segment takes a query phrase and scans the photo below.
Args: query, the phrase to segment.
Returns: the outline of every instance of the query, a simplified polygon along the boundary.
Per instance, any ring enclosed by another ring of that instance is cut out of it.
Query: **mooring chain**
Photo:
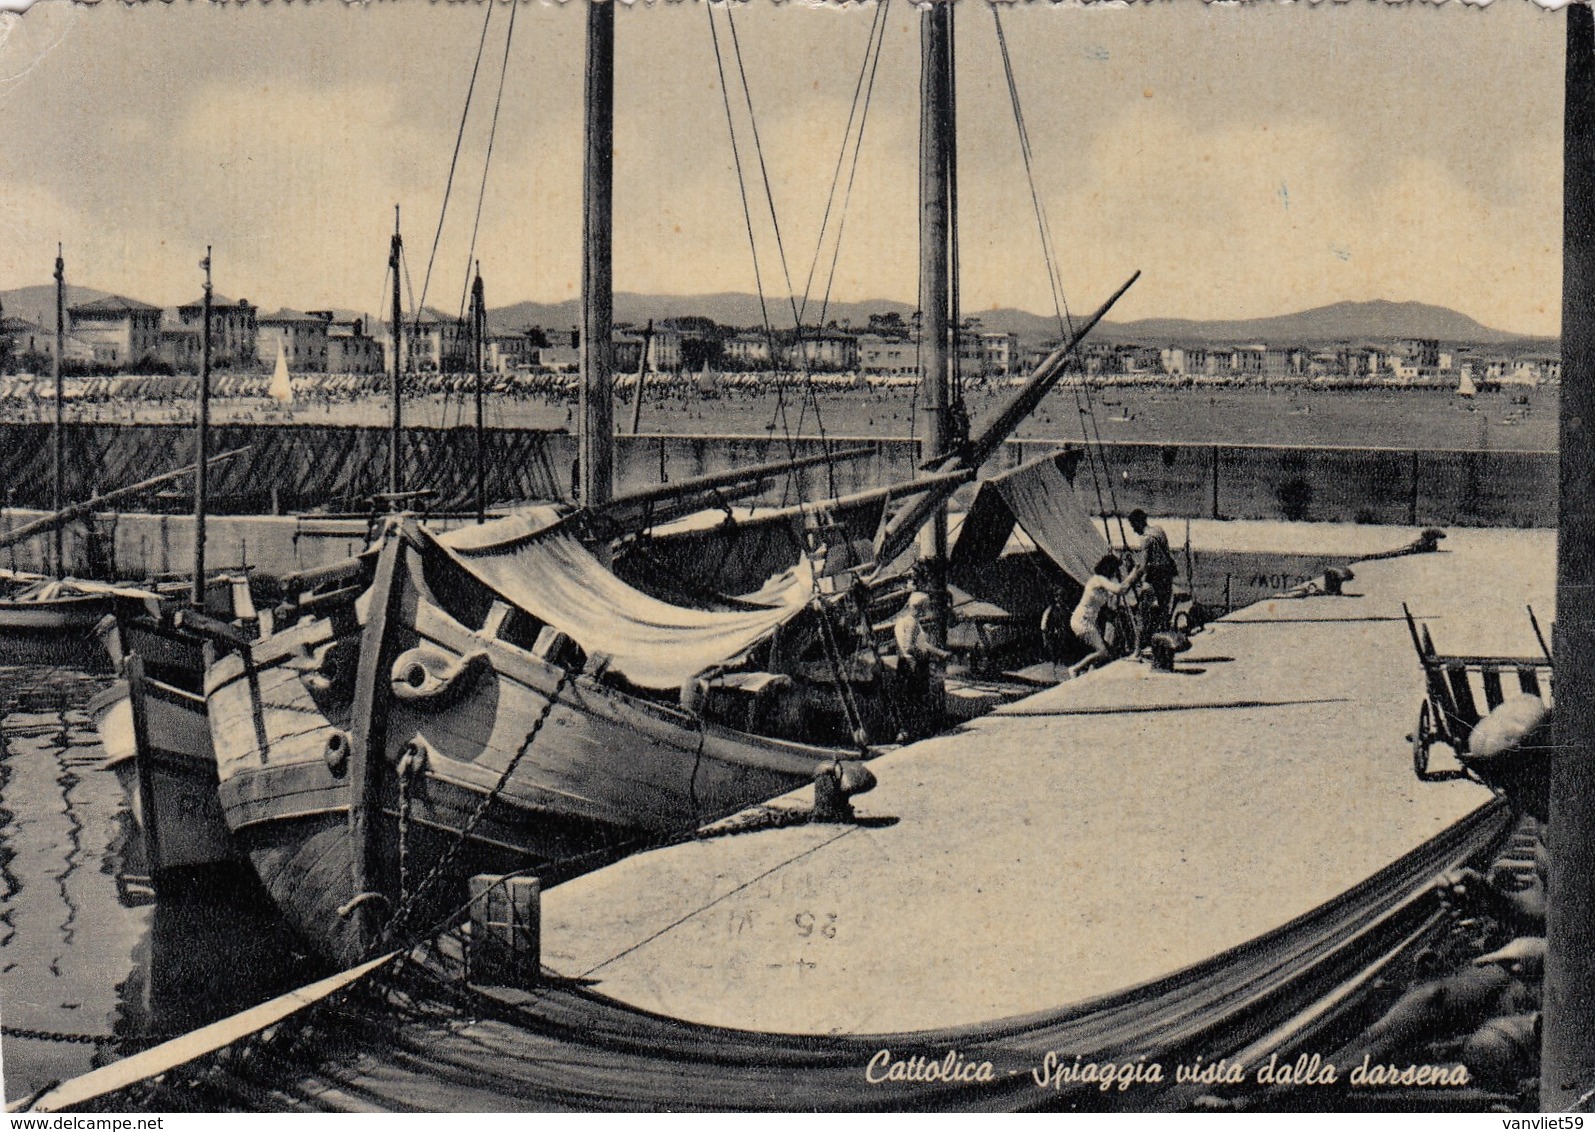
[[[500,795],[520,763],[532,747],[551,714],[560,696],[575,678],[575,672],[568,668],[563,670],[558,683],[514,755],[489,793],[480,801],[452,844],[432,867],[413,892],[403,899],[400,905],[367,953],[373,953],[383,947],[404,927],[421,898],[452,864],[476,828]]]
[[[53,1031],[5,1026],[0,1026],[0,1033],[9,1038],[31,1040],[55,1043],[95,1045],[112,1043],[121,1040],[118,1036],[106,1034],[93,1034]]]
[[[411,787],[414,776],[418,769],[413,763],[408,765],[401,759],[398,776],[398,854],[399,888],[401,906],[407,902],[409,890],[409,846],[412,805]]]
[[[9,1038],[65,1044],[100,1045],[129,1041],[158,1043],[185,1036],[188,1031],[174,1031],[166,1033],[117,1035],[113,1034],[95,1034],[14,1027],[10,1026],[0,1026],[0,1033]]]

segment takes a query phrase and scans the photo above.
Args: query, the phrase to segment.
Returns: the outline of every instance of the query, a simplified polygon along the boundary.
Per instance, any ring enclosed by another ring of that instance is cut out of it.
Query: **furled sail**
[[[610,668],[641,688],[672,689],[708,669],[734,660],[804,609],[814,590],[812,564],[805,558],[735,610],[706,610],[685,608],[662,602],[627,585],[604,566],[544,508],[461,529],[435,541],[472,575],[535,618],[569,635],[590,655],[607,655]]]

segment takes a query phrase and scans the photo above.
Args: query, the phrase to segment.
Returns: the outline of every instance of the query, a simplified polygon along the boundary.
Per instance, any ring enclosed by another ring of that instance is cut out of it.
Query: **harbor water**
[[[178,879],[167,885],[157,906],[129,805],[113,773],[99,768],[104,754],[85,707],[112,679],[67,668],[0,667],[0,1009],[0,1064],[8,1103],[303,983],[312,968],[244,872],[222,871]]]

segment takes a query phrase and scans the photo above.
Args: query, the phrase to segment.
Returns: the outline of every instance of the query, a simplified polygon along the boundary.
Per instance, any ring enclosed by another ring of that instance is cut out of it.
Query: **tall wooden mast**
[[[401,303],[402,239],[400,232],[399,206],[395,205],[395,227],[390,246],[390,268],[393,284],[391,317],[392,367],[390,387],[391,411],[388,492],[396,498],[402,490],[401,457],[402,401],[402,307]]]
[[[202,304],[203,317],[201,366],[199,375],[196,435],[193,574],[191,588],[191,604],[197,609],[204,609],[206,593],[206,519],[208,506],[209,410],[212,349],[212,326],[213,292],[211,269],[211,247],[207,246],[206,256],[201,264],[205,274]]]
[[[952,205],[952,152],[956,141],[952,134],[951,0],[934,0],[921,11],[921,61],[919,347],[922,396],[927,419],[921,455],[923,464],[941,459],[951,451],[949,380],[951,368],[950,316]],[[925,569],[934,617],[928,631],[937,645],[945,645],[948,605],[945,581],[947,557],[947,513],[942,504],[920,532],[920,560]]]
[[[614,0],[587,0],[582,306],[579,336],[580,390],[578,445],[580,503],[587,507],[602,506],[613,495],[612,264],[613,99]]]
[[[1556,737],[1550,791],[1550,854],[1540,1107],[1547,1112],[1572,1110],[1595,1084],[1595,951],[1589,944],[1595,929],[1595,685],[1595,21],[1587,4],[1567,6],[1564,132],[1564,231],[1556,616],[1554,643]]]
[[[56,286],[55,306],[56,320],[55,347],[53,361],[54,409],[52,502],[52,511],[58,515],[65,507],[64,490],[65,462],[63,362],[65,313],[64,257],[62,247],[58,244],[54,275]],[[54,573],[58,576],[65,575],[63,525],[58,524],[54,529],[53,550]]]
[[[471,318],[474,372],[476,512],[478,524],[486,521],[484,395],[484,349],[486,330],[485,290],[478,263],[473,282],[471,299],[472,311]]]

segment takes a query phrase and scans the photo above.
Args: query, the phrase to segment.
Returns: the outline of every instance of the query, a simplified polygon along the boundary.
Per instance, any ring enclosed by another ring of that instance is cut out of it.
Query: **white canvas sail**
[[[283,345],[279,341],[279,349],[275,369],[268,390],[269,396],[281,403],[287,404],[294,402],[294,393]]]
[[[1465,369],[1462,373],[1456,392],[1459,396],[1470,398],[1476,395],[1477,390],[1472,378],[1471,371]]]

